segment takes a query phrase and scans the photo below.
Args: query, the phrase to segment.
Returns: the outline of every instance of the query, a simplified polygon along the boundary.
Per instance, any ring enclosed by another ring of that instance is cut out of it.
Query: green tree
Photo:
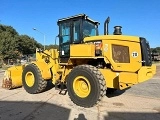
[[[19,38],[17,40],[17,48],[19,52],[20,50],[22,54],[32,54],[36,52],[36,48],[42,48],[42,45],[41,44],[36,42],[34,39],[29,37],[30,36],[24,35],[23,35],[19,36]]]
[[[46,48],[47,50],[51,49],[55,49],[59,50],[59,45],[55,45],[51,44],[49,45],[47,45]]]
[[[0,25],[0,53],[3,57],[4,59],[15,58],[18,54],[17,49],[15,49],[16,43],[16,39],[15,39],[18,34],[15,29],[14,29],[10,26],[8,26]]]
[[[0,25],[0,55],[4,60],[9,59],[16,59],[20,57],[21,55],[26,54],[31,54],[35,53],[36,49],[36,47],[41,48],[42,48],[42,45],[32,38],[26,35],[19,35],[18,33],[13,27],[4,25]]]
[[[152,53],[160,53],[160,47],[155,47],[157,48],[151,48]]]

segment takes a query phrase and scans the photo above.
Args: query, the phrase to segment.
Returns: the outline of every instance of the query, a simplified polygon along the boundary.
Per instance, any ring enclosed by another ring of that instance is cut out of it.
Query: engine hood
[[[140,42],[140,41],[139,37],[135,36],[120,35],[99,35],[101,36],[96,36],[86,37],[84,38],[84,42],[92,41],[101,40],[114,40],[127,41],[136,42]]]

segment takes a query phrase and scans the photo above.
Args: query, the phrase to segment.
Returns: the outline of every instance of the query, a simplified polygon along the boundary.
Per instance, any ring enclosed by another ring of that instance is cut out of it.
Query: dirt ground
[[[157,73],[154,78],[140,85],[136,85],[128,90],[124,91],[119,91],[113,94],[107,95],[103,99],[97,106],[90,108],[84,108],[77,106],[73,104],[68,95],[60,95],[58,90],[56,90],[53,88],[49,90],[39,94],[29,94],[22,88],[11,90],[7,90],[0,88],[0,120],[160,120],[160,65],[157,68]],[[3,75],[3,71],[0,74],[0,86],[1,84]]]

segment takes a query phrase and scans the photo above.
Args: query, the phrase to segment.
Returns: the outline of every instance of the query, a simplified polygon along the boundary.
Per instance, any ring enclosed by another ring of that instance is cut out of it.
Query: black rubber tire
[[[106,84],[103,76],[99,70],[95,67],[90,65],[80,65],[76,67],[75,67],[69,74],[67,77],[67,87],[68,93],[70,97],[70,98],[73,102],[74,103],[79,106],[84,107],[92,107],[98,103],[102,98],[105,94],[106,96]],[[79,97],[74,91],[73,87],[73,83],[75,78],[79,76],[82,76],[88,79],[89,82],[91,87],[91,90],[88,96],[84,98]]]
[[[27,92],[31,94],[34,94],[38,93],[43,92],[43,89],[44,91],[47,85],[47,81],[45,81],[42,77],[41,73],[38,67],[34,64],[30,64],[26,66],[23,71],[22,76],[22,83],[24,88]],[[34,76],[35,81],[32,87],[29,87],[26,83],[25,76],[27,72],[32,72],[32,73]]]

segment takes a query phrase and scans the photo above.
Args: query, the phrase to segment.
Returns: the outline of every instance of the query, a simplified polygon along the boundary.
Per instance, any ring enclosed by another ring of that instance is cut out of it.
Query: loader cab
[[[82,44],[83,42],[84,37],[97,36],[98,34],[98,27],[99,23],[90,19],[87,15],[83,14],[78,14],[80,15],[73,16],[66,18],[59,19],[57,23],[59,27],[59,53],[60,61],[63,63],[67,62],[70,56],[70,45],[73,44]]]

